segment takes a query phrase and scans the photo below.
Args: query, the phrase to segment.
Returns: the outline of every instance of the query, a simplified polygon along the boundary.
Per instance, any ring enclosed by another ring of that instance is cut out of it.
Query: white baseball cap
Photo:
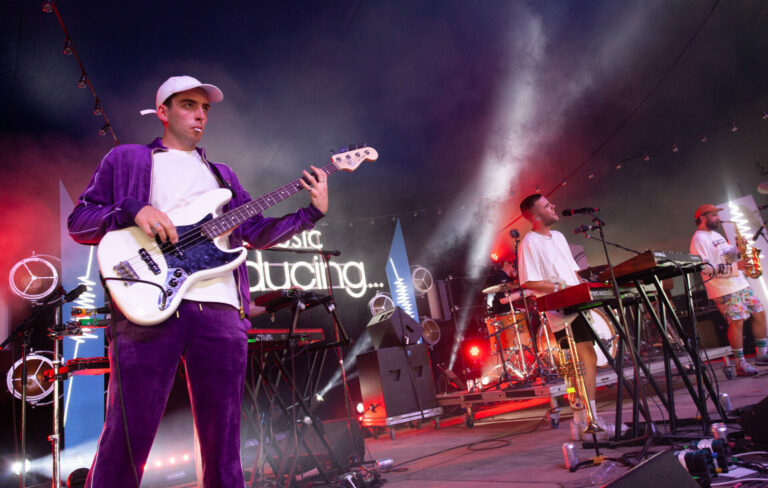
[[[216,103],[223,100],[223,92],[217,87],[210,84],[204,84],[194,77],[188,76],[175,76],[167,79],[158,89],[156,96],[156,109],[145,109],[140,111],[141,115],[145,115],[151,113],[156,113],[156,110],[167,98],[174,94],[195,88],[203,88],[207,93],[209,98],[209,102]]]

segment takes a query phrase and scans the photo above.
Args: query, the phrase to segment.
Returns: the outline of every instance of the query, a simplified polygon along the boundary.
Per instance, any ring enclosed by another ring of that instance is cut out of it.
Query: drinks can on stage
[[[726,424],[722,423],[713,423],[711,426],[712,434],[714,439],[721,439],[727,442],[727,438],[728,430]]]
[[[562,444],[562,449],[566,468],[570,469],[574,469],[578,463],[578,458],[575,443],[571,442],[567,442]]]

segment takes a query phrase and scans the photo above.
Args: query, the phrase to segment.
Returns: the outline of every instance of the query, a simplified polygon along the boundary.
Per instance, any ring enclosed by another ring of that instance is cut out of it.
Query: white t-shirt
[[[568,286],[578,285],[581,281],[576,272],[579,268],[572,255],[569,247],[563,235],[557,231],[551,231],[550,237],[539,234],[533,230],[526,234],[521,243],[519,254],[519,263],[520,283],[524,284],[530,281],[540,281],[563,282]],[[557,311],[548,311],[546,314],[552,331],[558,331],[564,328],[564,323],[573,321],[577,314],[571,314],[565,315]],[[543,294],[537,293],[537,297]]]
[[[692,237],[690,248],[690,253],[700,255],[703,261],[711,264],[713,268],[706,266],[702,269],[701,275],[704,281],[708,297],[712,299],[747,288],[749,283],[738,268],[736,263],[739,259],[737,246],[729,244],[717,231],[709,231],[697,230]]]
[[[174,215],[183,214],[187,206],[203,193],[220,188],[216,179],[196,150],[184,151],[171,149],[165,152],[156,152],[153,157],[152,179],[150,193],[150,204],[170,217],[174,222]],[[240,304],[235,279],[231,271],[196,283],[183,295],[186,300],[223,303],[239,308]]]

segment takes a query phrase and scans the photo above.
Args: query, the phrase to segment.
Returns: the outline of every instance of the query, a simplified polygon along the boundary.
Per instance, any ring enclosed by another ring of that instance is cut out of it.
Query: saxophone
[[[576,393],[579,397],[584,407],[587,418],[587,423],[584,434],[594,434],[606,430],[600,426],[596,419],[596,413],[593,409],[587,392],[585,383],[583,378],[584,370],[583,362],[579,360],[575,341],[570,323],[565,322],[565,329],[570,351],[560,348],[559,353],[560,364],[559,365],[559,373],[566,381],[566,385],[570,391],[571,384],[575,384],[576,389]]]
[[[738,224],[731,221],[726,222],[733,224],[736,236],[736,243],[739,254],[739,259],[744,261],[745,265],[744,273],[750,278],[756,279],[762,276],[762,268],[760,258],[761,250],[749,245],[740,232]]]

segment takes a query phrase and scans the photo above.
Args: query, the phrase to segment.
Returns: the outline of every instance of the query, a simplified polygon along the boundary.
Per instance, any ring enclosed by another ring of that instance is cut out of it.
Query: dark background
[[[768,3],[757,1],[633,1],[527,2],[523,1],[319,2],[100,2],[86,0],[56,3],[83,66],[121,143],[145,143],[162,132],[155,115],[139,117],[138,110],[154,107],[155,90],[168,76],[187,74],[221,87],[226,99],[212,108],[204,141],[211,159],[229,163],[254,197],[296,178],[310,164],[327,164],[330,149],[363,141],[379,150],[379,160],[330,179],[331,209],[321,228],[325,248],[342,250],[341,261],[365,261],[369,282],[387,282],[384,270],[396,217],[400,218],[411,263],[427,267],[435,277],[483,277],[492,249],[504,254],[510,250],[509,228],[528,229],[519,218],[518,201],[538,188],[560,207],[600,206],[609,239],[633,248],[688,250],[696,206],[752,194],[760,205],[767,201],[755,188],[768,174],[768,122],[760,114],[767,108]],[[59,180],[75,198],[85,186],[98,161],[114,143],[111,135],[98,136],[104,118],[94,116],[92,92],[75,86],[82,73],[74,57],[62,55],[65,37],[54,15],[43,13],[37,1],[7,0],[0,7],[0,131],[0,204],[0,276],[32,252],[59,255]],[[339,296],[339,314],[354,339],[360,336],[370,316],[366,304],[374,289],[358,300]],[[572,235],[569,229],[589,221],[578,216],[557,226],[573,242],[583,244],[591,265],[606,261],[598,244]],[[30,312],[28,306],[7,292],[5,278],[0,283],[12,324]],[[477,290],[458,279],[457,304],[466,309],[480,305]],[[307,195],[298,195],[267,213],[276,216],[306,204]],[[306,323],[328,323],[321,312],[310,313]],[[611,254],[617,262],[630,256],[615,249]]]

